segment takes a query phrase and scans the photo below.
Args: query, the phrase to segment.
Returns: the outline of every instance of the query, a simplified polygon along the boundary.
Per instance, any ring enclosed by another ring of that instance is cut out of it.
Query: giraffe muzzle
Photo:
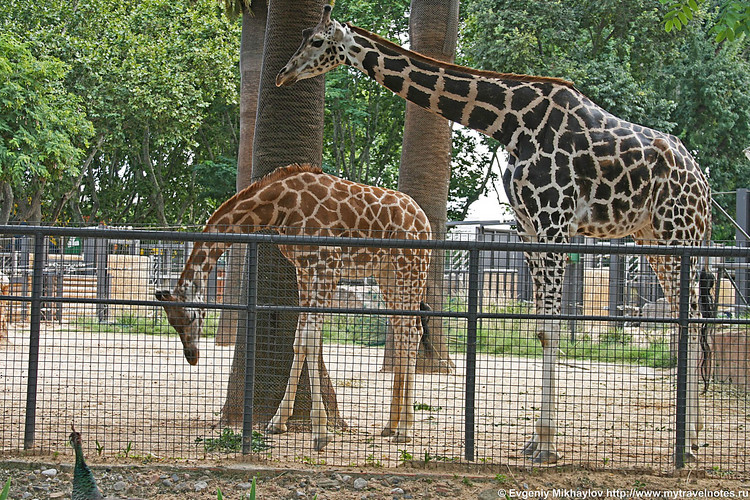
[[[294,84],[298,79],[296,75],[292,71],[286,66],[277,74],[276,81],[276,87],[288,86]]]

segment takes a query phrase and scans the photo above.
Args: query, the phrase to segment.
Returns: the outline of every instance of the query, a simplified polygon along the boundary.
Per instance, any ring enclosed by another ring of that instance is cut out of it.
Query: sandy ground
[[[202,443],[218,436],[212,427],[222,406],[233,349],[214,346],[212,339],[203,340],[201,363],[193,368],[185,363],[177,337],[134,334],[83,333],[46,323],[41,339],[34,453],[70,457],[71,450],[66,444],[71,421],[84,435],[86,455],[94,462],[115,459],[191,464],[211,464],[237,459],[236,454],[207,452]],[[425,462],[427,467],[451,467],[466,460],[464,422],[465,362],[458,354],[454,375],[418,375],[415,440],[399,446],[380,436],[389,400],[390,374],[380,372],[382,349],[334,345],[326,347],[326,359],[347,428],[322,453],[312,451],[309,433],[302,431],[269,437],[271,448],[248,457],[264,467],[321,467],[368,468],[377,471]],[[562,455],[561,465],[572,465],[600,471],[647,470],[657,473],[672,472],[671,458],[674,436],[674,370],[567,360],[560,364],[558,448]],[[497,473],[507,468],[528,467],[519,451],[532,432],[542,392],[537,385],[541,369],[540,360],[479,355],[477,373],[475,452],[471,465]],[[727,385],[714,385],[701,400],[706,427],[701,437],[700,463],[691,468],[731,477],[747,477],[747,398]],[[0,352],[0,454],[19,456],[23,446],[28,362],[27,329],[15,324]]]

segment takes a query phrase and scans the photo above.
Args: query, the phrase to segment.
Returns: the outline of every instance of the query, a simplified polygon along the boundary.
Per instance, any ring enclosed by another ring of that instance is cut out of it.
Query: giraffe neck
[[[283,224],[277,220],[278,210],[266,209],[273,203],[263,200],[265,191],[273,188],[266,186],[257,190],[257,184],[253,184],[236,194],[219,207],[209,219],[203,231],[205,233],[251,233]],[[226,242],[206,241],[196,241],[176,287],[185,293],[185,298],[189,301],[201,297],[209,275],[220,257],[232,245]]]
[[[537,130],[547,118],[551,102],[555,99],[570,100],[572,95],[577,95],[570,82],[554,78],[535,77],[479,71],[435,60],[408,50],[363,29],[347,24],[345,40],[347,51],[347,63],[363,72],[399,96],[431,112],[495,138],[511,152],[523,141],[523,129]]]

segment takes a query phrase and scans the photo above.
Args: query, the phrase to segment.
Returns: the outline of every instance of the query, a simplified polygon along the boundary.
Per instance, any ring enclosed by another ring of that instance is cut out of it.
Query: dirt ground
[[[539,411],[541,359],[478,355],[474,460],[466,463],[465,404],[465,359],[455,355],[456,373],[419,375],[416,386],[418,407],[413,442],[398,446],[379,435],[387,413],[391,375],[381,372],[382,349],[328,344],[325,348],[326,361],[348,429],[337,431],[336,439],[321,453],[313,452],[308,431],[300,431],[266,437],[270,448],[251,454],[252,466],[240,464],[237,452],[207,450],[205,442],[220,439],[212,427],[223,404],[233,348],[214,346],[212,339],[201,340],[202,362],[194,368],[185,364],[177,336],[80,332],[47,323],[41,337],[35,448],[38,458],[21,456],[26,410],[28,348],[25,328],[11,328],[8,341],[0,350],[0,455],[23,459],[23,463],[0,464],[0,480],[3,468],[25,477],[29,486],[51,479],[33,471],[59,466],[58,489],[34,490],[34,498],[53,498],[68,485],[72,453],[66,442],[71,420],[83,434],[86,456],[102,475],[105,491],[112,494],[115,482],[125,482],[127,486],[116,493],[123,498],[216,498],[216,488],[221,488],[227,498],[242,498],[244,490],[238,487],[258,475],[260,498],[369,498],[481,498],[498,498],[489,490],[502,488],[520,498],[537,498],[541,489],[604,490],[747,489],[741,479],[750,476],[747,461],[748,402],[746,396],[726,385],[713,385],[701,401],[706,428],[701,437],[700,462],[675,476],[671,460],[674,440],[674,370],[564,359],[560,366],[557,445],[562,457],[559,468],[531,467],[519,452],[530,436]],[[354,488],[355,479],[366,479],[364,488]],[[202,477],[209,486],[194,492]]]

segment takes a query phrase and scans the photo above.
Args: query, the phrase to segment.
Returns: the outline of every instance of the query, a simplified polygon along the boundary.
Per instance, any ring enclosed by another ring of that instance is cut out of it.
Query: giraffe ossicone
[[[308,165],[291,165],[277,170],[238,193],[221,205],[208,220],[203,232],[247,233],[270,229],[282,234],[300,234],[333,237],[427,240],[431,238],[431,226],[424,212],[412,198],[397,191],[354,183],[328,174]],[[375,277],[387,308],[396,311],[418,311],[425,296],[426,282],[431,252],[426,249],[278,245],[282,255],[295,266],[300,305],[304,307],[326,308],[332,306],[333,294],[342,276],[352,280]],[[187,362],[194,366],[199,360],[198,342],[203,329],[204,309],[180,304],[184,302],[201,303],[208,275],[229,243],[196,241],[173,292],[157,290],[156,298],[164,303],[164,309],[170,323],[180,336]],[[318,361],[322,345],[323,312],[300,313],[295,333],[294,356],[285,393],[276,413],[267,426],[267,432],[286,432],[286,423],[293,411],[299,379],[306,360],[309,374],[312,400],[313,448],[321,451],[332,438],[327,429],[327,414],[323,401]],[[395,361],[389,419],[381,435],[392,436],[396,443],[410,440],[414,418],[413,397],[417,352],[424,329],[418,315],[397,315],[390,316],[394,345]]]
[[[505,188],[515,213],[521,238],[525,241],[568,242],[575,234],[603,238],[619,238],[632,235],[636,242],[672,245],[699,245],[710,239],[710,189],[707,179],[684,145],[675,137],[618,118],[596,105],[567,81],[561,79],[480,71],[431,59],[350,24],[342,24],[331,18],[331,6],[325,6],[319,24],[303,33],[302,45],[275,78],[279,87],[322,74],[342,64],[356,68],[401,97],[425,109],[497,139],[507,150],[510,164],[503,176]],[[524,453],[537,462],[556,462],[559,457],[555,443],[557,359],[561,324],[552,318],[559,314],[564,272],[564,255],[549,252],[526,253],[534,284],[536,311],[549,319],[537,323],[538,334],[543,346],[541,413]],[[699,446],[698,432],[702,426],[698,406],[698,326],[690,327],[685,448],[674,451],[690,460]],[[665,256],[648,257],[673,308],[677,307],[680,258]],[[690,295],[691,317],[700,317],[697,260],[691,264],[692,283]]]

